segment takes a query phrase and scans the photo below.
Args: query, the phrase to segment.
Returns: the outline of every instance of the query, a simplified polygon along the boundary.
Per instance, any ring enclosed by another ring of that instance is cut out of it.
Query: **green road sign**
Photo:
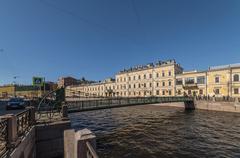
[[[44,78],[40,77],[33,77],[33,85],[36,86],[43,86],[44,84]]]

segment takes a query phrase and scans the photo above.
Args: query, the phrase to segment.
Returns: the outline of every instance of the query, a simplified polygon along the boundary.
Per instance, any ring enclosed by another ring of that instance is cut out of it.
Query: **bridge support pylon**
[[[195,105],[193,100],[191,101],[184,101],[185,109],[186,110],[195,110]]]

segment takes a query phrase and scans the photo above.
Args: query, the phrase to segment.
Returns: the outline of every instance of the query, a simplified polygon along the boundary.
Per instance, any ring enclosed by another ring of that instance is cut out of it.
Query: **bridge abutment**
[[[195,110],[195,105],[193,100],[189,101],[184,101],[185,109],[186,110]]]

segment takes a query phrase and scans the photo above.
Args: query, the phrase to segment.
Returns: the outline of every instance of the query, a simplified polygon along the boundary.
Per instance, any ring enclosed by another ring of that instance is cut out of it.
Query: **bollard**
[[[96,137],[91,131],[87,129],[83,129],[76,132],[74,131],[76,130],[65,130],[64,133],[64,157],[67,158],[87,158],[87,150],[88,152],[87,142],[89,142],[94,150],[96,151]]]
[[[75,141],[74,150],[75,150],[74,154],[74,158],[87,158],[87,141],[91,144],[95,151],[96,149],[96,137],[91,131],[87,129],[83,129],[83,130],[78,131],[75,136]]]
[[[8,147],[13,147],[17,145],[17,141],[18,137],[17,132],[17,117],[15,115],[11,114],[9,114],[5,115],[4,117],[1,117],[7,119],[7,140],[10,146]]]

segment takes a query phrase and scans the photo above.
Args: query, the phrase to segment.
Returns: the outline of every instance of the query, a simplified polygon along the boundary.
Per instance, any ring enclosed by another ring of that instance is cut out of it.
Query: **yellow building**
[[[0,98],[6,98],[13,97],[15,93],[15,86],[13,85],[8,85],[4,86],[0,86]]]
[[[220,96],[218,97],[225,96],[236,97],[240,97],[239,93],[240,89],[240,83],[239,79],[240,71],[240,64],[233,64],[231,65],[230,65],[210,67],[207,73],[207,83],[208,95],[213,96]]]
[[[45,89],[44,91],[44,87],[41,87],[41,89],[38,87],[30,85],[10,85],[0,86],[0,98],[9,98],[17,96],[17,97],[30,98],[34,98],[43,96],[45,91],[45,95],[47,92],[57,89],[57,84],[56,84],[52,82],[47,82],[45,85]]]

